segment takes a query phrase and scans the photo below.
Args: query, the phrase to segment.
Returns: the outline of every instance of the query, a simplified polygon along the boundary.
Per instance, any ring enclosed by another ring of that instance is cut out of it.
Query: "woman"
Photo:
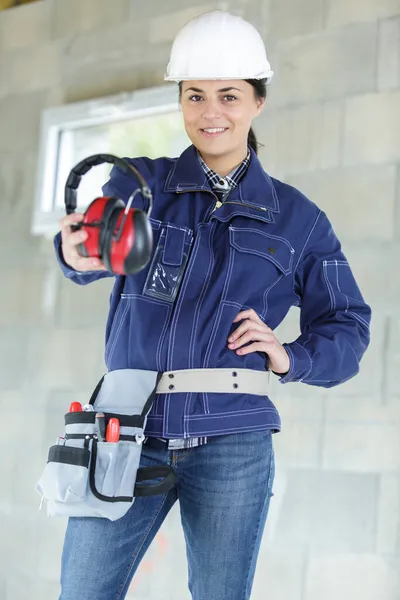
[[[152,215],[154,250],[150,265],[134,276],[116,277],[107,326],[106,361],[108,369],[148,369],[160,372],[182,369],[204,369],[204,380],[219,373],[223,392],[171,393],[158,395],[147,422],[147,440],[142,452],[142,465],[173,464],[178,476],[177,486],[165,495],[137,499],[126,516],[114,522],[97,518],[70,518],[63,552],[61,600],[107,600],[124,597],[138,565],[174,502],[179,499],[189,567],[189,586],[193,600],[241,600],[250,596],[256,563],[271,496],[274,473],[272,434],[280,430],[279,414],[268,396],[268,371],[278,375],[282,384],[295,381],[325,387],[335,386],[355,375],[369,342],[370,309],[364,301],[326,215],[297,190],[268,176],[257,159],[257,142],[250,124],[264,109],[267,85],[273,76],[260,35],[248,22],[221,11],[213,11],[193,20],[181,30],[174,42],[166,79],[177,81],[185,128],[193,144],[177,159],[130,159],[148,181],[155,199]],[[71,215],[61,220],[61,233],[55,238],[58,258],[66,276],[81,285],[111,275],[100,262],[79,256],[77,247],[86,234],[71,231],[70,224],[81,220],[83,215]],[[294,342],[281,344],[273,332],[293,305],[301,307],[301,335]],[[103,192],[127,200],[132,192],[132,180],[115,167]],[[247,369],[239,385],[236,369]],[[137,195],[137,207],[144,207]]]

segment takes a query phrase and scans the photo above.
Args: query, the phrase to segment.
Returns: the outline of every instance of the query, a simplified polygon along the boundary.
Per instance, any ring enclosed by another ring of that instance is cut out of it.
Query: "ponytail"
[[[254,92],[256,100],[265,100],[267,96],[267,79],[263,79],[259,80],[255,79],[246,79],[245,81],[252,85]],[[257,138],[252,127],[251,127],[248,134],[248,146],[252,148],[257,155],[258,153],[258,148],[263,145],[258,143]]]
[[[249,147],[253,149],[256,154],[258,154],[258,143],[257,138],[254,131],[252,127],[251,127],[248,134],[248,140],[247,142]]]

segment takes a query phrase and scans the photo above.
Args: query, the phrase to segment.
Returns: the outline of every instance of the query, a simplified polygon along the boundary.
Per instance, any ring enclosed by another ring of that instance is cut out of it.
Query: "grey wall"
[[[264,147],[260,156],[269,173],[297,185],[329,214],[364,293],[374,310],[372,343],[357,378],[330,392],[301,384],[275,385],[274,399],[283,417],[283,432],[275,437],[278,470],[268,526],[264,537],[253,595],[254,600],[399,600],[400,534],[400,305],[400,209],[400,0],[234,0],[227,2],[96,0],[46,0],[0,13],[0,270],[1,274],[0,311],[0,598],[5,600],[56,599],[58,592],[59,560],[65,523],[38,512],[39,498],[32,488],[45,463],[47,447],[60,432],[62,415],[72,400],[84,400],[103,369],[103,333],[110,282],[99,282],[84,289],[63,280],[55,264],[51,242],[29,235],[35,181],[40,113],[44,107],[161,84],[171,42],[178,28],[194,15],[218,6],[239,13],[257,25],[266,39],[276,75],[270,91],[269,106],[255,126]],[[174,510],[145,559],[129,598],[187,600],[184,548],[178,513]],[[296,336],[298,314],[293,312],[278,332],[282,342]]]

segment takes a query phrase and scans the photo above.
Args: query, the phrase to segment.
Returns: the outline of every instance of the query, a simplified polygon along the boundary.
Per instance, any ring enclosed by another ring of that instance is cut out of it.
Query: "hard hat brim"
[[[225,80],[232,80],[239,79],[244,80],[251,79],[255,79],[259,80],[266,79],[267,86],[271,81],[275,72],[269,70],[269,72],[260,74],[250,74],[247,76],[242,76],[238,79],[237,75],[232,74],[231,76],[207,76],[209,77],[201,76],[180,76],[172,74],[165,74],[164,81],[169,81],[178,83],[182,81],[190,81]]]

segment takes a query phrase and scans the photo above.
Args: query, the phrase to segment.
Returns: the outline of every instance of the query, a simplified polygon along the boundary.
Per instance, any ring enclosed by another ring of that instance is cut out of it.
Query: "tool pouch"
[[[48,461],[36,488],[46,502],[48,516],[80,516],[103,517],[113,520],[121,518],[130,508],[136,497],[161,494],[170,490],[176,482],[175,470],[170,466],[140,467],[140,459],[147,416],[154,398],[159,377],[157,373],[150,371],[125,369],[108,372],[100,381],[93,393],[85,411],[65,414],[65,435],[49,448]],[[119,442],[108,442],[103,439],[109,418],[118,418],[120,425]],[[156,480],[153,484],[142,482]],[[104,415],[99,419],[96,415]]]

